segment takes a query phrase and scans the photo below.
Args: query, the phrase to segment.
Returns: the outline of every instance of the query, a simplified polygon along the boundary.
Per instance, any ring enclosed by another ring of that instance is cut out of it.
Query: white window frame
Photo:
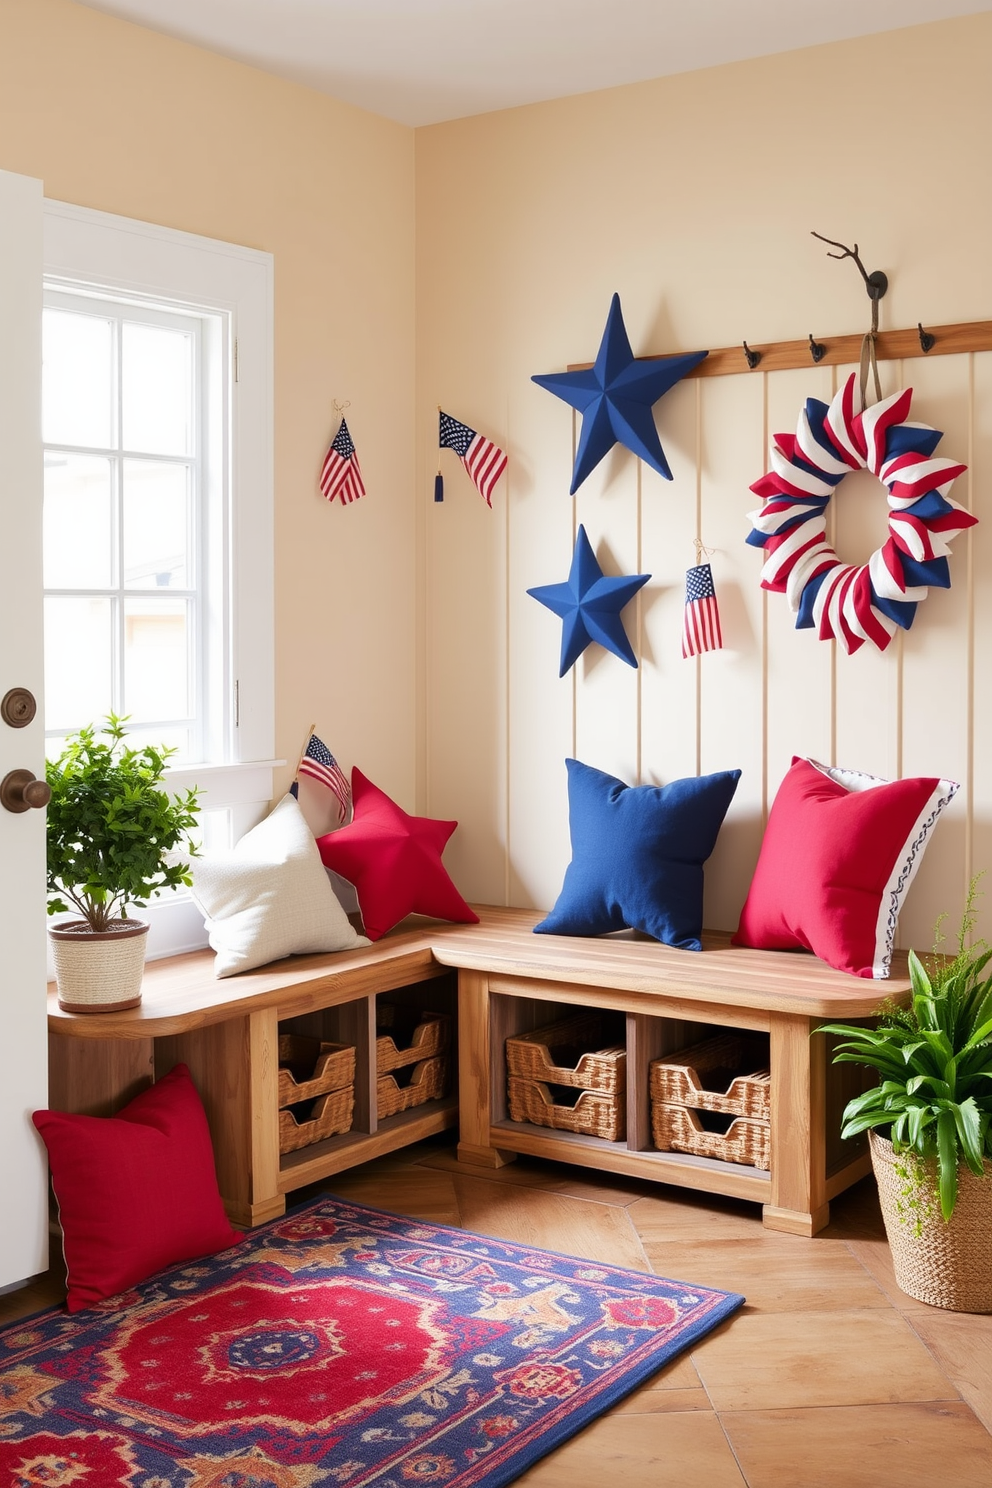
[[[220,535],[228,558],[229,586],[221,598],[227,612],[228,642],[223,674],[229,721],[219,759],[169,771],[171,789],[197,785],[203,809],[229,811],[234,842],[266,813],[273,791],[274,748],[273,413],[273,257],[266,252],[48,199],[44,205],[44,273],[46,288],[132,297],[144,304],[199,308],[222,319],[227,344],[220,349],[232,374],[223,379],[232,392],[228,410],[230,467],[226,484],[231,493]],[[188,896],[174,895],[148,907],[150,958],[206,945],[203,921]]]

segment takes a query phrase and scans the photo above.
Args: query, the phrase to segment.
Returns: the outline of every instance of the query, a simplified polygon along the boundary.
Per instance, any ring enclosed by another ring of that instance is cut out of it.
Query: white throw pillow
[[[331,887],[312,834],[294,798],[288,793],[262,822],[246,834],[230,852],[192,859],[193,897],[205,917],[210,943],[216,953],[215,973],[218,978],[237,974],[290,955],[344,950],[371,944],[353,929]]]

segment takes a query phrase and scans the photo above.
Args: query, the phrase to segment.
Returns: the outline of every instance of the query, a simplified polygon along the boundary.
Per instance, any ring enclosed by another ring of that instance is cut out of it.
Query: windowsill
[[[166,778],[169,789],[175,793],[195,786],[200,790],[200,807],[228,806],[272,800],[272,770],[288,763],[283,759],[223,763],[186,764],[166,769]]]

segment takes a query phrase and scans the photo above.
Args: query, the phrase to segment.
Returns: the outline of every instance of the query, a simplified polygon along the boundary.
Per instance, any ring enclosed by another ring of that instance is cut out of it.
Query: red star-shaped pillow
[[[352,769],[353,820],[349,825],[316,839],[323,864],[351,882],[356,890],[367,936],[375,942],[407,915],[415,913],[460,923],[478,922],[478,918],[455,888],[441,861],[442,851],[458,823],[408,815],[356,767]]]

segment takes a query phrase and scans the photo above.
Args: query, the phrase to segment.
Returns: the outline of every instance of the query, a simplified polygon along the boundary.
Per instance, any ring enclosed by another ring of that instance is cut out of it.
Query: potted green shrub
[[[975,881],[969,889],[955,956],[938,955],[940,939],[925,963],[910,950],[911,1001],[907,1008],[884,1004],[875,1027],[830,1024],[819,1030],[841,1036],[833,1062],[854,1062],[877,1070],[880,1082],[847,1103],[841,1135],[848,1138],[866,1130],[898,1286],[907,1294],[935,1306],[970,1312],[992,1312],[992,1083],[992,949],[984,941],[970,942],[975,923]]]
[[[186,858],[196,853],[190,838],[198,808],[195,788],[173,797],[163,787],[166,764],[174,749],[128,745],[124,719],[110,714],[102,730],[90,725],[69,736],[59,757],[46,765],[46,777],[52,793],[47,812],[47,882],[49,915],[76,909],[82,917],[50,928],[60,1007],[73,1012],[100,1012],[132,1007],[139,1003],[148,925],[127,915],[129,904],[144,909],[151,893],[192,883]]]

